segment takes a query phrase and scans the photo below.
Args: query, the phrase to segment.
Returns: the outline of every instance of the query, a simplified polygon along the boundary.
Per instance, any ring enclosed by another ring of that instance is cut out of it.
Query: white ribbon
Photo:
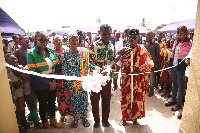
[[[156,72],[154,73],[161,71],[170,69],[177,66],[183,62],[187,57],[186,57],[182,60],[181,61],[178,65],[170,67],[165,68],[160,70],[154,71],[153,72]],[[143,72],[145,73],[132,74],[127,74],[130,75],[135,75],[135,76],[140,74],[151,73],[151,72]],[[113,73],[125,74],[127,73],[115,72]]]
[[[92,91],[97,93],[101,91],[102,89],[101,85],[102,86],[105,86],[107,84],[107,80],[110,80],[110,77],[108,76],[103,76],[103,75],[98,73],[95,71],[93,71],[93,76],[89,75],[81,77],[73,76],[58,75],[54,74],[41,74],[36,72],[25,70],[23,70],[13,66],[6,63],[5,64],[6,66],[14,70],[24,73],[33,75],[42,77],[47,78],[61,79],[66,80],[77,80],[82,81],[82,86],[85,91],[90,92]]]
[[[150,73],[152,72],[144,72],[146,73],[132,74],[128,74],[131,75],[131,108],[132,110],[133,96],[133,76],[136,76],[140,74]],[[130,65],[131,69],[131,72],[133,72],[133,53],[131,50],[131,60],[130,58],[131,62],[131,67]],[[174,66],[166,68],[159,70],[153,72],[157,72],[165,70],[170,69],[174,67],[175,67],[177,66]],[[186,57],[182,60],[181,61],[179,64],[183,62],[187,57]],[[119,72],[113,72],[116,73],[121,73]],[[124,74],[126,73],[122,73],[120,74]]]
[[[133,97],[133,75],[131,75],[131,108],[132,110]],[[133,52],[131,50],[131,72],[133,72]]]

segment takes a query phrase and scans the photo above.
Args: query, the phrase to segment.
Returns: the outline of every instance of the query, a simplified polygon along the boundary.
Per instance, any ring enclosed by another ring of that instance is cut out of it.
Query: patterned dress
[[[132,110],[131,107],[131,75],[127,75],[131,73],[131,67],[130,69],[131,63],[131,50],[133,53],[133,66],[134,64],[133,70],[137,71],[138,72],[149,72],[154,65],[150,55],[144,47],[143,45],[137,45],[134,49],[130,50],[122,56],[122,65],[121,72],[126,74],[121,74],[121,96],[122,94],[121,102],[122,118],[125,118],[127,122],[128,121],[134,121],[141,118],[145,116],[145,90],[149,85],[148,79],[148,75],[147,73],[134,76],[133,77],[133,95]]]
[[[78,119],[84,119],[87,117],[88,105],[88,97],[87,92],[83,90],[82,85],[80,81],[76,81],[72,82],[73,81],[68,81],[67,84],[68,89],[69,87],[70,93],[72,109],[72,112],[74,119],[80,120]],[[81,72],[80,67],[84,64],[81,64],[80,59],[82,59],[81,56],[80,52],[77,50],[75,51],[76,53],[74,56],[74,52],[73,50],[71,55],[69,54],[69,50],[67,50],[64,55],[62,62],[62,69],[64,74],[68,76],[75,76],[79,77],[81,76]]]
[[[62,116],[66,116],[72,113],[72,111],[71,102],[69,89],[67,87],[67,81],[65,80],[58,80],[57,89],[57,99],[59,111],[61,115]],[[64,55],[58,52],[55,52],[58,57],[59,61],[62,62],[62,57]],[[62,74],[63,74],[62,70],[61,73]]]

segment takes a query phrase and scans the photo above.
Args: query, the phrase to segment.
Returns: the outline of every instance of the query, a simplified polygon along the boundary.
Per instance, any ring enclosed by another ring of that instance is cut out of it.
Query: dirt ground
[[[74,119],[70,116],[66,116],[67,120],[65,123],[61,122],[65,128],[59,129],[48,130],[44,129],[31,129],[25,132],[35,133],[42,132],[40,133],[47,132],[60,132],[58,133],[65,132],[73,132],[77,133],[82,132],[107,132],[112,133],[116,132],[120,133],[139,132],[143,133],[144,132],[153,133],[151,132],[161,133],[159,132],[166,133],[176,133],[181,132],[179,129],[181,120],[177,119],[177,117],[182,111],[182,109],[174,112],[169,109],[172,107],[165,107],[165,103],[171,100],[171,98],[164,98],[160,96],[163,93],[159,94],[156,89],[153,97],[148,97],[148,93],[146,93],[145,102],[146,108],[145,117],[137,121],[141,124],[139,125],[132,125],[132,122],[128,122],[126,126],[119,126],[119,122],[121,119],[121,109],[120,102],[121,94],[120,89],[119,87],[116,91],[112,91],[113,95],[111,98],[111,108],[110,112],[109,121],[112,125],[112,127],[106,128],[105,128],[101,126],[97,129],[93,129],[94,120],[93,118],[90,99],[89,100],[88,115],[88,119],[91,125],[87,128],[83,127],[82,121],[77,122],[79,123],[78,128],[74,129],[73,130],[70,126]],[[60,115],[58,111],[56,111],[56,116],[58,121],[60,121]],[[101,113],[101,106],[100,109],[100,117],[102,116]],[[118,84],[119,86],[119,81]]]

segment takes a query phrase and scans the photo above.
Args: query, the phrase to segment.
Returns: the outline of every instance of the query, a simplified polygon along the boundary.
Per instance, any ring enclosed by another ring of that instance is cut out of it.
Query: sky
[[[63,26],[79,27],[94,26],[99,26],[96,20],[99,16],[102,19],[101,24],[108,24],[112,26],[131,26],[135,27],[139,26],[144,17],[150,29],[154,30],[158,26],[162,24],[168,24],[174,22],[186,20],[196,18],[197,4],[198,0],[52,0],[0,0],[0,7],[22,27],[26,32],[45,31],[49,29],[61,28]]]

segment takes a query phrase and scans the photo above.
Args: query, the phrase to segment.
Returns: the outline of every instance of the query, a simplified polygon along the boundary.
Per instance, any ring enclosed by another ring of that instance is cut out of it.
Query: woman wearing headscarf
[[[78,44],[78,35],[75,33],[69,33],[68,35],[69,45],[70,43],[70,48],[65,50],[64,56],[62,59],[62,70],[64,74],[64,75],[71,76],[78,76],[76,77],[86,76],[88,68],[88,62],[87,64],[88,58],[88,51],[87,49],[83,50],[81,50],[77,48]],[[74,120],[74,121],[71,125],[72,128],[77,128],[78,124],[78,120],[82,119],[83,121],[83,126],[86,127],[90,126],[90,124],[87,119],[88,103],[88,96],[86,91],[84,91],[82,85],[80,81],[72,81],[72,80],[67,82],[67,86],[70,92],[71,102],[72,109],[72,113]]]
[[[173,46],[171,56],[169,61],[168,66],[173,66],[171,70],[172,82],[172,101],[169,102],[164,105],[167,106],[175,105],[175,106],[171,108],[171,111],[176,111],[182,108],[183,101],[185,88],[184,84],[185,84],[184,78],[185,72],[187,66],[185,62],[183,60],[189,53],[192,46],[192,40],[188,38],[188,31],[186,26],[179,26],[177,29],[177,41],[175,41]],[[179,90],[178,100],[176,100],[177,96],[178,88]]]

